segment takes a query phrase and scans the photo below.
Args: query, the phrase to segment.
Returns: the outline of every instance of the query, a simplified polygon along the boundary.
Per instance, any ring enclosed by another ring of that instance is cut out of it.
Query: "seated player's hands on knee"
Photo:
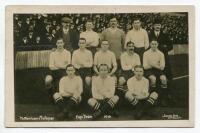
[[[154,98],[152,99],[157,100],[158,96],[158,93],[154,92],[152,92],[149,97]]]
[[[56,92],[57,93],[54,93],[53,97],[55,101],[57,101],[63,99],[62,95],[60,93]]]

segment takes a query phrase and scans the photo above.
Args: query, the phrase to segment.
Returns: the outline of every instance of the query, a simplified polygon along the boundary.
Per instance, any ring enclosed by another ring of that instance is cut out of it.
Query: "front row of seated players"
[[[100,69],[99,69],[102,64],[106,65],[108,70],[106,75],[111,76],[114,81],[114,88],[116,88],[116,76],[120,76],[118,86],[123,88],[127,85],[127,80],[134,76],[135,72],[136,66],[140,66],[140,60],[138,55],[134,51],[134,42],[127,42],[127,52],[122,53],[121,57],[122,75],[114,75],[117,69],[117,65],[115,56],[113,52],[109,50],[109,45],[108,41],[102,41],[101,50],[97,52],[94,57],[94,62],[93,64],[92,53],[85,48],[85,44],[86,40],[84,38],[80,38],[79,43],[80,48],[73,53],[72,60],[72,65],[78,72],[83,81],[83,92],[85,92],[84,88],[88,88],[88,90],[92,91],[93,99],[90,99],[88,102],[90,106],[96,106],[93,108],[97,109],[94,114],[94,118],[98,117],[100,114],[104,114],[105,111],[104,108],[110,108],[107,106],[111,104],[113,108],[119,99],[119,97],[114,95],[115,93],[112,96],[114,97],[103,97],[107,100],[99,100],[105,102],[99,102],[98,98],[95,97],[93,93],[94,88],[90,89],[91,80],[92,78],[92,86],[96,86],[94,84],[95,82],[102,85],[103,80],[94,80],[99,79],[103,76],[96,77],[96,75],[101,75]],[[145,76],[149,78],[150,82],[150,88],[151,92],[159,92],[161,95],[163,94],[161,88],[167,90],[167,80],[166,76],[162,72],[163,68],[165,67],[165,63],[164,56],[157,48],[158,44],[157,41],[152,40],[150,44],[151,48],[144,53],[143,62],[144,62]],[[64,69],[67,65],[71,63],[71,54],[66,50],[63,47],[64,44],[62,39],[58,39],[56,44],[58,49],[50,54],[50,60],[49,67],[52,73],[52,76],[48,75],[45,80],[47,88],[54,88],[51,92],[51,96],[57,92],[59,87],[58,82],[61,77],[66,74]],[[126,99],[132,99],[130,93],[125,93]],[[157,99],[157,93],[153,93],[150,99]],[[91,72],[92,64],[95,73],[93,77]],[[104,103],[105,107],[101,104],[103,107],[98,109],[99,103]],[[147,100],[152,102],[154,100]],[[161,87],[157,86],[161,84]],[[125,91],[129,91],[126,88]],[[83,96],[84,99],[88,99]],[[69,87],[71,86],[65,85]]]
[[[101,64],[98,69],[100,74],[92,79],[92,97],[88,99],[88,104],[94,112],[92,114],[92,119],[96,119],[105,114],[110,114],[113,110],[119,99],[119,98],[115,93],[115,79],[109,75],[109,67],[105,64]],[[83,91],[83,86],[81,77],[74,74],[76,70],[73,65],[69,64],[66,68],[67,76],[62,77],[59,84],[59,91],[54,94],[53,97],[57,106],[58,106],[61,112],[57,116],[58,120],[63,120],[67,118],[70,119],[74,116],[75,110],[81,101],[81,95]],[[137,111],[135,118],[138,119],[151,107],[153,106],[158,97],[157,91],[153,90],[154,91],[149,90],[149,81],[143,75],[144,71],[142,65],[136,65],[134,69],[135,76],[131,77],[127,82],[128,89],[126,93],[125,92],[125,97],[127,100]]]

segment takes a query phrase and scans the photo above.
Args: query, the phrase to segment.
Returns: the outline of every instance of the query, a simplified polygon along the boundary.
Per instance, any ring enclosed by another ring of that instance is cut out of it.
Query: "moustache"
[[[132,48],[128,50],[133,51],[134,51],[134,48]]]

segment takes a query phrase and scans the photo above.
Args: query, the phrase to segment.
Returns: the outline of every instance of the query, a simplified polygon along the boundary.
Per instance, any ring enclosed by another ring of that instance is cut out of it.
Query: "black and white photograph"
[[[194,77],[192,67],[192,62],[191,57],[195,54],[192,52],[194,45],[194,39],[190,33],[194,31],[194,27],[192,19],[193,12],[192,7],[188,6],[154,6],[96,6],[96,8],[92,6],[22,6],[9,6],[7,12],[7,28],[10,29],[6,32],[8,44],[6,51],[9,51],[9,61],[7,71],[6,86],[6,111],[9,123],[11,118],[14,127],[19,123],[28,123],[29,127],[36,122],[39,125],[43,123],[52,125],[57,122],[65,123],[64,128],[69,121],[74,126],[81,126],[75,123],[82,123],[84,127],[88,127],[96,122],[101,122],[96,127],[117,127],[134,127],[133,122],[138,126],[139,122],[156,122],[151,126],[156,126],[163,122],[162,127],[168,124],[173,127],[179,122],[186,126],[192,126],[193,114],[193,98],[194,88],[191,81]],[[131,124],[126,125],[122,122],[128,122]],[[142,127],[149,126],[140,123]],[[109,126],[105,124],[111,122]],[[56,127],[60,125],[53,125]]]

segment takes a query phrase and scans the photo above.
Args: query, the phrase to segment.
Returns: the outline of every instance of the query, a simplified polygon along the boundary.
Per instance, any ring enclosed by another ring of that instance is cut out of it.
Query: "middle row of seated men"
[[[78,105],[83,97],[81,98],[82,93],[90,91],[92,98],[88,98],[88,104],[94,109],[94,113],[92,115],[94,119],[99,117],[100,115],[108,113],[115,106],[119,99],[119,96],[115,95],[115,88],[125,90],[124,96],[133,106],[137,105],[140,110],[138,116],[142,115],[141,111],[145,110],[151,105],[153,105],[155,100],[157,100],[158,96],[163,95],[163,91],[159,90],[167,90],[167,79],[163,71],[165,65],[165,61],[164,54],[156,48],[159,46],[157,41],[153,40],[149,43],[151,48],[144,53],[142,61],[138,54],[134,52],[134,42],[127,42],[127,51],[121,54],[120,60],[120,64],[117,63],[115,56],[113,52],[109,50],[109,44],[107,40],[102,41],[101,45],[101,49],[95,53],[93,61],[93,53],[85,48],[86,44],[85,38],[79,38],[79,49],[74,51],[71,58],[70,52],[63,48],[64,44],[62,37],[56,41],[57,49],[53,52],[50,55],[49,67],[51,71],[51,74],[46,76],[45,83],[47,88],[51,88],[52,94],[56,102],[61,109],[61,113],[57,115],[59,119],[63,119],[67,117],[75,106]],[[81,76],[74,76],[76,71]],[[145,77],[143,76],[145,72]],[[143,63],[143,66],[140,65]],[[127,85],[127,88],[124,86]],[[147,77],[148,79],[144,78]]]

